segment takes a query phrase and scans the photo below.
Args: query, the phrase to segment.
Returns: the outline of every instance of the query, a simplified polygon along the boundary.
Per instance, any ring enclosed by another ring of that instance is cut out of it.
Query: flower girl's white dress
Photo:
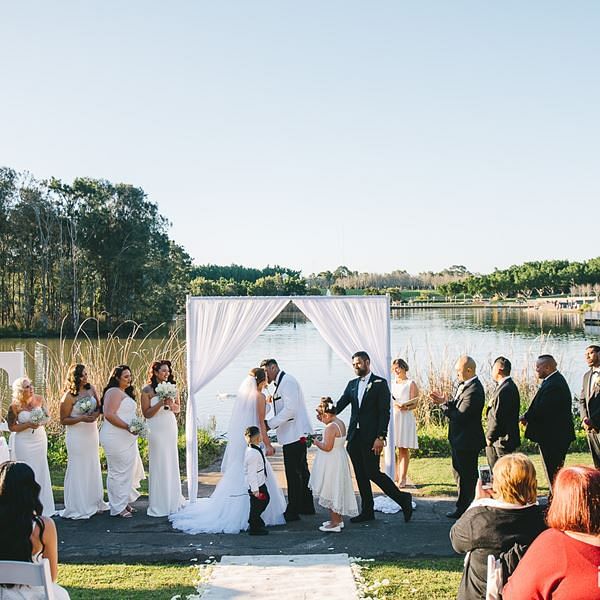
[[[358,515],[358,507],[353,487],[348,455],[345,448],[346,435],[335,438],[333,447],[328,453],[319,449],[312,466],[309,484],[320,505],[341,515],[354,516]],[[336,427],[341,432],[338,424],[333,422],[326,427]]]

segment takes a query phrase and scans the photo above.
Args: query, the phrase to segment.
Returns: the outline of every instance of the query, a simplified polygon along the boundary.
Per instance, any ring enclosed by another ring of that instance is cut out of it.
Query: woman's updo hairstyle
[[[407,362],[403,359],[401,358],[397,358],[393,360],[392,365],[400,368],[407,372],[409,371],[409,367]]]
[[[256,382],[257,386],[259,386],[266,378],[266,373],[264,369],[259,367],[257,368],[250,369],[249,376],[254,378]]]
[[[327,414],[336,415],[336,410],[335,405],[333,401],[330,397],[322,397],[318,406],[317,410],[320,414],[327,413]]]

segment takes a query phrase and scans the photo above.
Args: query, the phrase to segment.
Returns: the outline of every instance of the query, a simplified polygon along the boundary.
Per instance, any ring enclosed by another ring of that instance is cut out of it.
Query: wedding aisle
[[[300,600],[326,597],[330,600],[353,600],[358,597],[356,587],[347,554],[315,554],[311,555],[269,555],[223,556],[220,562],[214,566],[210,579],[203,591],[202,600],[246,600],[260,598],[264,600]]]

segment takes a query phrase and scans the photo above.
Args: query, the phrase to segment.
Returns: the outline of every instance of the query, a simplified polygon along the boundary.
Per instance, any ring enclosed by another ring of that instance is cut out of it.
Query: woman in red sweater
[[[582,466],[561,469],[554,480],[552,501],[547,516],[548,530],[539,535],[531,545],[502,591],[503,600],[600,600],[600,470]]]

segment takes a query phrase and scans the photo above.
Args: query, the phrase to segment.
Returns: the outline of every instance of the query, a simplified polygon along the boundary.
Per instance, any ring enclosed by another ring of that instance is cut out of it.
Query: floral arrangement
[[[147,438],[148,431],[147,427],[146,420],[138,416],[134,416],[130,423],[128,428],[131,433],[138,436],[143,438]]]
[[[49,420],[49,415],[44,407],[37,407],[31,410],[30,417],[30,422],[36,425],[45,425]]]
[[[162,382],[156,386],[156,392],[160,400],[163,401],[167,399],[172,399],[176,398],[177,392],[177,387],[175,384],[168,382]],[[166,410],[169,410],[169,406],[165,405],[162,407]]]
[[[90,397],[86,397],[78,400],[75,404],[75,408],[83,414],[87,415],[91,415],[96,409],[96,402],[94,398]]]
[[[311,434],[306,435],[308,436],[302,436],[299,441],[303,444],[308,448],[309,448],[313,445],[315,437]]]

